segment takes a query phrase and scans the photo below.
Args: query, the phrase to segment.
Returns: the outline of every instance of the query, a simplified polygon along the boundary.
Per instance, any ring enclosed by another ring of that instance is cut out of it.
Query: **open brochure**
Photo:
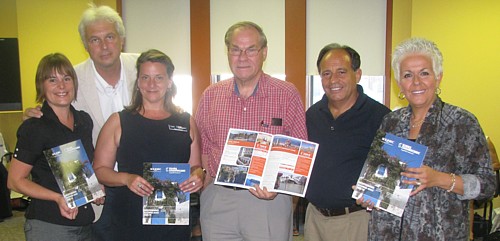
[[[426,146],[417,143],[379,130],[375,137],[352,196],[354,199],[358,199],[362,196],[366,200],[371,201],[375,207],[401,217],[403,213],[410,194],[414,186],[410,184],[404,184],[402,180],[416,180],[413,178],[407,178],[399,174],[409,167],[421,167],[427,150]]]
[[[100,184],[99,184],[87,154],[80,140],[76,140],[44,151],[45,156],[60,189],[69,207],[72,208],[79,207],[105,195]]]
[[[143,176],[154,188],[153,194],[148,196],[143,197],[143,225],[189,225],[190,193],[181,191],[179,185],[190,177],[190,165],[187,163],[158,163],[144,162]]]
[[[247,189],[251,188],[256,184],[262,188],[266,187],[269,191],[304,197],[306,192],[319,144],[283,135],[272,135],[268,133],[238,129],[230,129],[228,133],[214,184],[230,186]]]

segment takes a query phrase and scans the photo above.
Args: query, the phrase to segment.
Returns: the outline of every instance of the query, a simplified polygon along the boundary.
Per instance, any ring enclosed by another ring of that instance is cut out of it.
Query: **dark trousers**
[[[12,209],[10,201],[10,191],[7,187],[7,178],[8,174],[7,170],[4,165],[0,162],[0,219],[6,218],[12,216]]]

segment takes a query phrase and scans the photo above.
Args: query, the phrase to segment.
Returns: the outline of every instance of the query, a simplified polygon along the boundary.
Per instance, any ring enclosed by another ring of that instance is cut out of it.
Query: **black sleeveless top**
[[[192,142],[190,135],[190,117],[189,113],[176,113],[165,119],[161,120],[154,120],[148,119],[137,113],[134,114],[126,110],[124,110],[119,113],[122,132],[120,142],[116,156],[119,171],[135,174],[143,176],[143,162],[187,163],[190,156],[190,146]],[[113,198],[112,209],[112,224],[114,240],[172,240],[181,241],[190,239],[190,226],[142,225],[142,206],[143,198],[130,191],[126,185],[121,187],[113,188],[116,194]]]

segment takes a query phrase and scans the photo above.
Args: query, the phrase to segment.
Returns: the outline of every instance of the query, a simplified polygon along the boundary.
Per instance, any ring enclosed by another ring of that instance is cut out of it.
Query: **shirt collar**
[[[435,123],[439,117],[444,105],[444,103],[440,97],[436,95],[436,98],[431,106],[428,111],[425,118],[429,118],[427,122]],[[412,113],[412,109],[411,105],[408,105],[408,109],[407,107],[405,114],[404,112],[403,118],[410,120]]]
[[[352,109],[361,109],[363,105],[364,105],[367,100],[368,96],[364,94],[364,91],[362,86],[358,84],[357,85],[357,89],[358,95],[357,99],[355,103],[351,108]]]
[[[238,96],[240,95],[239,92],[238,86],[235,81],[233,81],[234,89],[234,94],[238,95]],[[252,94],[250,95],[253,96],[254,96],[258,90],[259,88],[258,89],[259,85],[259,84],[258,82]]]
[[[91,59],[90,60],[92,64],[92,69],[96,77],[96,82],[97,88],[101,90],[103,93],[107,93],[112,92],[116,90],[121,86],[125,86],[125,81],[126,81],[124,77],[125,75],[125,71],[122,59],[120,54],[120,77],[116,85],[117,86],[112,86],[107,83],[97,71],[95,65],[94,61]]]
[[[260,97],[266,97],[267,95],[266,91],[266,86],[268,86],[271,77],[268,75],[264,73],[262,73],[255,89],[251,96]],[[230,78],[232,79],[229,79],[230,83],[227,87],[225,93],[226,91],[226,97],[237,96],[239,96],[238,88],[234,79],[234,77]]]
[[[41,112],[42,110],[43,116],[43,117],[54,121],[60,123],[60,121],[59,119],[53,110],[47,102],[46,100],[45,100],[42,105]],[[73,114],[74,121],[74,125],[75,125],[80,122],[79,121],[78,116],[75,114],[76,110],[71,104],[70,106],[70,110]]]

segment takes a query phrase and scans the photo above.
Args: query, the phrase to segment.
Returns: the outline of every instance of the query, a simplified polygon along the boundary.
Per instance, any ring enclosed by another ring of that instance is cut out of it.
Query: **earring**
[[[406,96],[404,96],[406,95],[402,93],[404,92],[400,92],[398,95],[398,97],[400,100],[404,100]]]
[[[438,86],[435,91],[436,96],[437,95],[440,95],[441,94],[441,90]]]

